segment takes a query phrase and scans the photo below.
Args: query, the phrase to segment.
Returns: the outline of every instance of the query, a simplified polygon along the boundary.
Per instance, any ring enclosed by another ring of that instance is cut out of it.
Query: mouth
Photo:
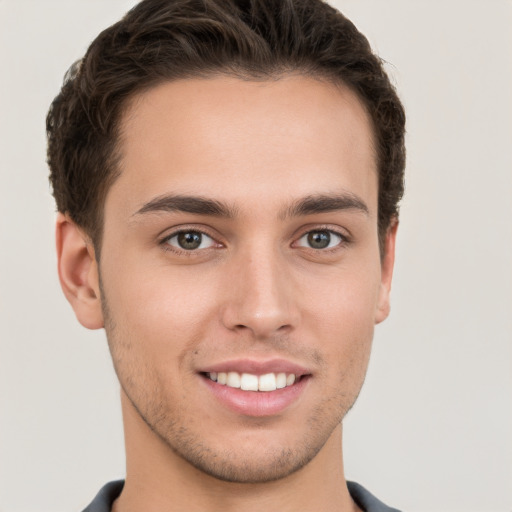
[[[227,408],[236,413],[246,416],[262,417],[280,414],[297,402],[304,393],[312,376],[311,372],[297,365],[282,360],[278,361],[257,362],[245,360],[228,362],[205,369],[199,372],[203,382],[216,399],[215,403]]]
[[[207,372],[202,375],[214,382],[231,388],[240,389],[245,391],[262,392],[270,392],[289,387],[300,381],[306,375],[296,375],[292,373],[287,373],[282,372],[276,373],[272,372],[261,375],[250,373],[240,373],[236,371],[230,371],[226,372]]]

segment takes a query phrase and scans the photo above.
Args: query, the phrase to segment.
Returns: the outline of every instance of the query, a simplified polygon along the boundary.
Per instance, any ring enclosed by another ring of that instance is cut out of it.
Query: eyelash
[[[183,255],[191,257],[198,255],[198,253],[209,249],[216,248],[214,247],[223,245],[216,241],[215,237],[206,232],[204,229],[192,228],[182,228],[164,237],[159,243],[165,251],[170,251],[180,255]],[[197,233],[201,235],[209,238],[213,241],[212,247],[191,249],[186,249],[174,246],[168,242],[181,234],[186,234],[188,233]]]
[[[322,226],[310,229],[302,234],[294,243],[295,244],[304,238],[313,233],[329,233],[330,235],[334,235],[339,238],[339,242],[332,247],[328,247],[319,249],[313,247],[305,246],[299,246],[317,252],[326,253],[330,253],[336,251],[342,247],[346,247],[350,242],[349,236],[337,230],[326,226]]]
[[[180,255],[184,255],[192,257],[203,251],[218,247],[223,245],[216,241],[215,237],[208,233],[202,229],[194,228],[182,228],[164,237],[159,243],[165,251],[170,251]],[[325,226],[321,226],[314,229],[310,229],[304,232],[293,242],[292,246],[296,245],[303,238],[312,233],[327,233],[339,237],[339,241],[335,246],[317,249],[317,248],[306,246],[298,246],[312,251],[324,253],[330,253],[348,245],[350,241],[349,237],[345,234],[335,229]],[[196,233],[209,238],[213,241],[212,247],[189,249],[180,248],[169,244],[169,241],[178,236],[187,233]]]

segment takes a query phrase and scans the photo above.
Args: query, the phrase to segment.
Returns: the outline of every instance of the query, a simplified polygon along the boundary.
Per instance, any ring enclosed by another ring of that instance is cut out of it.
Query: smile
[[[198,372],[207,389],[215,399],[210,406],[217,404],[245,417],[268,417],[282,414],[300,400],[309,387],[313,376],[311,370],[283,359],[273,359],[265,361],[256,361],[248,359],[239,359],[224,362],[213,365],[208,368],[201,368]]]
[[[299,377],[292,373],[288,374],[283,372],[277,373],[267,373],[263,375],[259,375],[248,373],[240,373],[232,370],[228,372],[210,372],[205,375],[211,380],[227,387],[240,389],[246,391],[270,392],[285,388],[293,385]]]

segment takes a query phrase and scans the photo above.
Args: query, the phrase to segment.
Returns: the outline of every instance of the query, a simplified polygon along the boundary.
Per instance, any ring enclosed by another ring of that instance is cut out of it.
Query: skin
[[[387,233],[384,253],[379,252],[377,224],[377,175],[371,123],[359,99],[348,89],[302,76],[287,76],[271,82],[251,82],[220,76],[207,79],[188,79],[162,84],[133,99],[123,116],[121,174],[106,195],[101,261],[97,262],[90,239],[65,215],[59,214],[57,229],[60,280],[80,322],[88,328],[105,328],[117,375],[121,384],[127,458],[126,486],[114,507],[115,511],[230,510],[357,510],[344,483],[341,422],[360,392],[368,363],[374,327],[388,316],[396,230],[394,220]],[[261,361],[278,357],[306,367],[310,374],[301,396],[277,415],[254,417],[234,412],[213,398],[198,370],[209,365],[239,358]],[[211,199],[224,205],[230,216],[177,210],[155,200],[171,195]],[[177,229],[206,233],[199,249],[186,251],[178,246]],[[329,248],[312,248],[307,233],[332,237]],[[337,197],[337,203],[326,212],[319,197]],[[317,208],[292,208],[307,197]]]

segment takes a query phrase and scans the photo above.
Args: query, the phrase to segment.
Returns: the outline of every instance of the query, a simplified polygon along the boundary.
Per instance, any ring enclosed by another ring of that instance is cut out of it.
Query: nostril
[[[268,338],[277,334],[282,335],[291,330],[298,323],[298,316],[296,310],[283,306],[272,305],[270,300],[261,305],[261,301],[256,303],[250,297],[245,301],[241,302],[233,301],[220,311],[222,324],[229,330],[242,334],[251,331],[254,337],[259,338]]]

